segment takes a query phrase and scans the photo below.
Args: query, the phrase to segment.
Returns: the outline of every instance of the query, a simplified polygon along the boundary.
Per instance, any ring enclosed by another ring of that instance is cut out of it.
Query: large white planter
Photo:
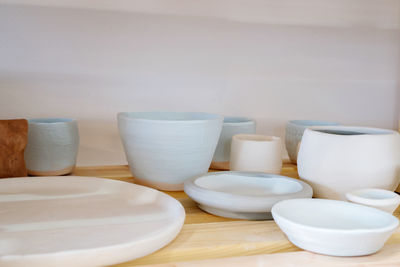
[[[378,188],[394,191],[398,185],[400,180],[400,134],[391,130],[372,128],[337,126],[327,126],[325,127],[312,127],[305,130],[302,140],[298,156],[298,168],[299,176],[313,187],[315,197],[334,199],[345,199],[345,193],[362,188]]]
[[[192,177],[201,175],[207,172],[211,162],[222,128],[223,116],[205,113],[185,112],[125,112],[118,114],[118,121],[119,131],[131,172],[138,183],[150,186],[159,189],[172,191],[183,190],[183,184],[184,180]]]

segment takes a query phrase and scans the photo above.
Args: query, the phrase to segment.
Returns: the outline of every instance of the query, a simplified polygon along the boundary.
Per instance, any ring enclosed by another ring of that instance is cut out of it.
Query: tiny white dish
[[[398,219],[389,213],[373,208],[344,201],[321,199],[292,199],[277,203],[272,209],[272,214],[275,221],[291,242],[295,245],[301,248],[309,251],[332,256],[357,256],[368,255],[376,252],[381,249],[386,241],[396,229],[399,224]]]
[[[198,203],[199,207],[206,212],[223,217],[253,220],[260,220],[273,219],[270,212],[273,205],[278,202],[286,199],[295,198],[312,198],[312,188],[307,184],[297,179],[271,174],[251,172],[232,172],[218,172],[187,180],[184,184],[184,190],[188,196]]]
[[[185,212],[181,204],[175,199],[154,189],[119,181],[90,177],[70,177],[61,177],[9,178],[0,180],[0,266],[38,266],[42,267],[53,266],[61,267],[74,266],[106,266],[132,260],[149,254],[165,246],[176,237],[182,227],[185,217]]]
[[[374,188],[367,188],[353,191],[345,194],[348,201],[355,203],[377,208],[392,214],[400,204],[400,197],[397,193],[387,190],[380,189]]]

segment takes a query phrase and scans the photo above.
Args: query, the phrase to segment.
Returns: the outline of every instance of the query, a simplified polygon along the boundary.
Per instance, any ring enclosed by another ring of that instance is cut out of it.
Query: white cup
[[[271,173],[280,174],[282,167],[282,143],[280,137],[250,134],[240,134],[232,136],[232,139],[230,161],[230,170],[235,171],[251,171]]]

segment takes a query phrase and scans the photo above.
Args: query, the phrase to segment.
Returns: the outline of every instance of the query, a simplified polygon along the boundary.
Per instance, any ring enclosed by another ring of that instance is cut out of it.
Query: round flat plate
[[[178,201],[167,195],[156,190],[133,184],[101,178],[67,176],[69,177],[41,177],[0,179],[0,266],[103,266],[123,262],[147,255],[161,248],[174,239],[182,227],[185,217],[184,209]]]
[[[270,212],[273,205],[278,202],[286,199],[299,198],[312,198],[312,188],[307,184],[299,180],[283,176],[272,174],[252,172],[247,172],[231,171],[229,172],[222,172],[210,173],[200,177],[196,177],[185,181],[184,189],[188,196],[198,203],[200,208],[209,213],[224,217],[245,219],[252,220],[259,220],[272,219]]]

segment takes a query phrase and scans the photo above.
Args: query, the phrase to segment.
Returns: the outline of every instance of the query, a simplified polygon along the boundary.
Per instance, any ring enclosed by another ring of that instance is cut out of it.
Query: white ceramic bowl
[[[305,130],[301,143],[298,158],[298,170],[299,176],[313,187],[314,193],[314,197],[345,200],[345,194],[354,190],[365,188],[379,188],[394,191],[398,185],[400,180],[400,134],[391,130],[373,128],[338,126],[332,126],[328,127],[311,127]]]
[[[371,188],[365,188],[367,189],[362,189],[346,193],[346,197],[348,201],[380,209],[387,212],[392,213],[396,210],[400,203],[400,197],[397,193],[390,191],[381,189]]]
[[[343,201],[320,199],[292,199],[277,203],[272,209],[272,214],[275,221],[291,242],[295,245],[303,249],[322,254],[337,256],[360,256],[374,253],[381,249],[386,241],[396,229],[399,224],[398,219],[392,215],[377,209]]]
[[[183,189],[183,180],[204,174],[208,171],[218,140],[221,131],[223,118],[222,116],[214,114],[190,112],[126,112],[118,114],[118,121],[119,131],[131,172],[138,183],[164,190],[175,191]]]
[[[255,120],[249,118],[239,117],[224,117],[224,120],[221,134],[214,154],[211,166],[212,169],[229,170],[229,162],[230,158],[231,146],[232,137],[237,134],[255,134],[256,130],[256,124]]]
[[[295,198],[312,198],[312,188],[307,184],[297,179],[276,175],[263,173],[249,172],[217,172],[185,181],[184,189],[188,196],[198,203],[200,208],[212,214],[224,217],[255,220],[268,219],[272,218],[270,212],[273,205],[278,202],[286,199]]]

